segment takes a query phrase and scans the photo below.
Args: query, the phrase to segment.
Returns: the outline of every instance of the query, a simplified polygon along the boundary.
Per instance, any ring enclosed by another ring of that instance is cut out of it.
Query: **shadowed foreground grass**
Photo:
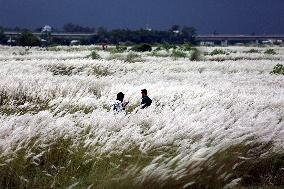
[[[275,153],[271,151],[272,144],[257,144],[249,145],[239,144],[231,147],[225,150],[218,152],[206,161],[202,166],[202,170],[193,176],[196,177],[196,183],[191,188],[221,188],[227,185],[229,187],[227,184],[229,180],[234,180],[239,178],[239,183],[235,188],[275,188],[279,187],[284,186],[284,153]]]
[[[11,149],[15,153],[10,156],[1,156],[0,163],[0,178],[1,188],[63,188],[74,185],[74,187],[79,188],[131,188],[132,186],[139,185],[135,179],[135,173],[139,171],[150,163],[158,154],[153,153],[145,154],[141,153],[138,149],[134,148],[127,151],[123,151],[117,154],[111,153],[98,153],[92,154],[92,149],[86,147],[82,144],[78,144],[74,145],[70,139],[59,138],[54,142],[51,141],[44,147],[36,143],[36,139],[31,140],[31,142],[22,145],[22,147],[16,146]],[[129,174],[129,169],[134,170],[133,174]]]
[[[276,153],[270,152],[271,144],[260,145],[262,144],[247,145],[239,144],[218,152],[205,161],[198,164],[200,170],[192,172],[194,165],[189,166],[185,177],[178,179],[173,175],[161,183],[158,176],[148,176],[141,180],[141,173],[144,168],[152,163],[155,158],[164,153],[164,158],[173,157],[177,154],[172,150],[167,151],[155,150],[147,153],[143,153],[136,147],[124,151],[113,153],[98,153],[99,146],[95,147],[86,146],[82,143],[73,143],[72,140],[61,137],[54,141],[42,142],[35,138],[19,145],[11,147],[12,155],[4,155],[3,150],[1,148],[0,169],[0,188],[64,188],[68,187],[75,188],[106,188],[104,189],[121,188],[163,188],[167,189],[174,188],[191,188],[195,189],[204,188],[221,188],[229,184],[233,180],[241,178],[238,183],[237,188],[257,188],[261,186],[264,188],[276,188],[284,185],[284,153]]]

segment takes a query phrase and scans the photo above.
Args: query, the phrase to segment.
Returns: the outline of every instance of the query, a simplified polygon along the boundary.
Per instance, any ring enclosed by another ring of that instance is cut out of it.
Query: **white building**
[[[202,46],[213,46],[216,44],[214,42],[208,41],[201,41],[200,44]]]
[[[52,27],[48,25],[46,25],[43,27],[41,32],[44,33],[51,33],[52,31]]]
[[[72,40],[70,43],[71,47],[72,46],[80,45],[80,41],[78,40]]]

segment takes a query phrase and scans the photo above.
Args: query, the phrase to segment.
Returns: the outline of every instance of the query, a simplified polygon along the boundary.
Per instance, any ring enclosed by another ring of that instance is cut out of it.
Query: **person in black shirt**
[[[142,89],[141,92],[142,96],[141,109],[143,109],[149,107],[151,105],[152,101],[147,95],[147,90],[146,89]]]

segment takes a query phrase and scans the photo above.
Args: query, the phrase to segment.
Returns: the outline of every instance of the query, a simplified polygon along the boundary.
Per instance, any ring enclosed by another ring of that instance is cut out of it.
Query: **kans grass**
[[[152,52],[138,53],[129,60],[133,52],[121,52],[114,54],[108,51],[101,51],[96,46],[68,47],[57,47],[53,49],[10,47],[0,46],[0,188],[92,188],[96,189],[129,188],[170,188],[280,188],[284,186],[284,75],[272,73],[274,66],[284,62],[284,47],[273,47],[274,54],[265,53],[270,48],[251,47],[206,47],[198,48],[201,53],[169,49]],[[110,103],[120,91],[126,93],[126,100],[131,101],[125,113],[115,114],[110,110]],[[153,102],[152,106],[144,110],[139,109],[140,91],[146,87]],[[98,59],[92,59],[91,53],[96,50]],[[181,56],[170,56],[176,54],[180,51]],[[226,52],[220,54],[214,52]]]

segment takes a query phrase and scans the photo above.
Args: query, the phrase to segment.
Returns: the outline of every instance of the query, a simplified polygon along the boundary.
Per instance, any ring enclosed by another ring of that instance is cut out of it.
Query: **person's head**
[[[121,92],[120,91],[117,95],[117,100],[121,101],[122,102],[124,98],[124,94]]]
[[[142,89],[141,91],[142,97],[147,96],[147,90],[146,89]]]

